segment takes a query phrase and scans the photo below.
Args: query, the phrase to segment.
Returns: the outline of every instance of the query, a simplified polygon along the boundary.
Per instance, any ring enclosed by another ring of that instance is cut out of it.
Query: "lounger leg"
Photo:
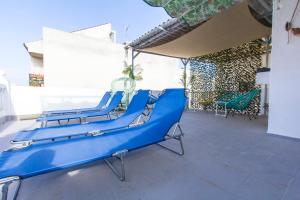
[[[47,120],[43,120],[42,122],[41,120],[41,126],[39,127],[43,128],[47,126]]]
[[[179,123],[177,124],[179,125],[177,125],[180,131],[180,135],[183,136],[184,136],[184,134],[181,127]],[[174,132],[174,134],[175,134],[175,133]]]
[[[1,193],[2,191],[2,194],[1,199],[4,200],[6,200],[8,195],[8,191],[10,183],[5,183],[7,184],[3,184],[2,189]]]
[[[182,137],[184,134],[182,131],[181,127],[179,123],[176,123],[175,127],[172,134],[171,135],[167,135],[165,138],[165,140],[174,139],[178,141],[179,141],[180,145],[180,151],[177,151],[163,145],[158,143],[157,145],[176,154],[181,156],[184,155],[184,149],[182,139]],[[175,135],[177,134],[175,134],[178,126],[179,134]]]
[[[42,121],[41,124],[41,128],[43,128],[47,126],[47,119],[46,121]]]
[[[58,124],[61,126],[62,125],[61,120],[57,120]],[[69,124],[70,119],[67,119],[66,125],[67,124]]]
[[[125,175],[124,158],[125,154],[129,151],[127,150],[124,150],[117,152],[113,154],[113,158],[117,158],[115,159],[120,161],[121,169],[121,171],[118,171],[116,167],[107,159],[105,159],[105,161],[107,164],[118,178],[122,181],[126,180],[125,179]]]
[[[222,116],[227,118],[228,114],[229,110],[228,112],[227,105],[227,103],[224,103],[224,114],[221,113],[223,112],[221,108],[220,110],[219,107],[217,103],[216,104],[215,115],[217,115]]]
[[[256,118],[255,114],[251,114],[249,111],[248,116],[249,120],[256,119]]]
[[[87,118],[85,117],[81,117],[80,119],[79,117],[80,123],[81,124],[86,124],[87,122]]]
[[[21,185],[21,179],[20,181],[19,177],[10,177],[8,178],[0,179],[1,195],[1,200],[8,200],[9,194],[9,189],[10,185],[14,182],[17,182],[16,188],[12,197],[13,200],[15,200],[17,197],[19,189]]]

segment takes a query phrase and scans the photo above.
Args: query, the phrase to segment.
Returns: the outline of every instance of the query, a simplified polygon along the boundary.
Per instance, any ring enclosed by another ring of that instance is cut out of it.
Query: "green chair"
[[[259,89],[253,89],[248,92],[243,94],[244,95],[239,96],[231,101],[230,105],[229,105],[228,109],[235,110],[242,112],[248,109],[251,103],[254,99],[254,98],[260,94],[261,90]],[[251,121],[251,117],[254,117],[254,114],[251,115],[251,112],[248,112],[248,116]],[[255,114],[257,114],[256,112]]]
[[[232,100],[242,95],[242,93],[236,92],[227,92],[227,93],[223,95],[216,100],[215,105],[216,109],[215,110],[215,114],[218,115],[222,116],[227,117],[228,113],[228,108],[231,107],[232,107]],[[224,114],[223,114],[219,112],[223,110]],[[222,109],[219,109],[220,108]]]
[[[218,114],[218,107],[223,107],[224,109],[224,115],[221,116],[223,116],[227,117],[230,110],[236,110],[242,112],[249,108],[250,105],[254,98],[258,95],[259,95],[261,90],[259,89],[253,89],[248,92],[244,93],[241,93],[234,95],[229,96],[227,101],[217,101],[216,104],[216,115],[219,115],[221,114]],[[249,111],[248,115],[251,120],[251,116]],[[224,97],[220,99],[224,99],[226,97]],[[231,99],[229,98],[230,96],[231,98]]]

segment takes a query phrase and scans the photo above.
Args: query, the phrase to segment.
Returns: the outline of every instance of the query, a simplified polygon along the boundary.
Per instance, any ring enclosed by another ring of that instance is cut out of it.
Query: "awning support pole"
[[[140,54],[140,52],[136,52],[134,49],[132,49],[132,69],[134,71],[134,59]],[[136,53],[135,52],[136,52]]]
[[[187,108],[188,110],[191,106],[191,95],[189,90],[186,89],[188,89],[187,86],[187,66],[190,61],[190,59],[187,59],[181,58],[181,61],[184,66],[183,84],[184,88],[185,91],[188,98],[188,103]]]
[[[184,66],[184,81],[183,79],[184,83],[183,82],[184,86],[185,91],[187,88],[187,73],[186,75],[187,68],[187,64],[188,64],[190,60],[188,59],[186,59],[182,58],[181,61]]]

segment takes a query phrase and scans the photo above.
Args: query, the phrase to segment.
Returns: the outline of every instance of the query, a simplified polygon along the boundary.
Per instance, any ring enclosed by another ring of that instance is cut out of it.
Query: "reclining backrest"
[[[110,102],[109,102],[107,107],[105,108],[108,110],[112,110],[116,108],[120,103],[122,98],[123,98],[123,91],[117,91],[113,96]]]
[[[217,101],[221,101],[228,102],[237,97],[242,94],[240,92],[236,92],[230,91],[231,92],[227,92],[223,95],[218,98]]]
[[[124,115],[128,115],[135,114],[137,112],[139,113],[143,111],[148,101],[149,97],[149,90],[138,90],[134,96],[132,98],[124,114]]]
[[[232,101],[233,106],[231,107],[233,108],[237,110],[238,110],[242,111],[249,107],[250,104],[255,97],[259,94],[260,90],[261,89],[253,89],[246,93],[240,96],[239,96]]]
[[[107,103],[109,100],[111,96],[111,92],[107,91],[109,92],[106,92],[99,103],[96,107],[96,108],[100,109],[104,107]]]
[[[142,125],[138,126],[125,130],[119,130],[122,132],[122,136],[119,137],[124,137],[128,142],[125,146],[120,145],[112,151],[118,151],[123,148],[128,149],[133,149],[140,148],[144,146],[156,143],[160,141],[163,141],[166,135],[172,127],[175,124],[180,121],[180,119],[185,107],[187,99],[185,96],[184,89],[166,89],[159,97],[155,104],[153,109],[151,113],[150,119]],[[117,130],[116,132],[109,134],[119,134]]]
[[[132,99],[129,104],[126,111],[125,112],[121,117],[115,119],[116,122],[121,123],[121,127],[122,125],[122,124],[127,126],[129,124],[136,120],[144,111],[145,107],[146,107],[149,96],[149,90],[139,90],[132,98]]]
[[[187,101],[187,99],[185,95],[184,89],[166,89],[160,96],[156,102],[156,103],[153,109],[151,117],[149,121],[159,120],[163,120],[173,125],[174,123],[179,122],[184,109]]]

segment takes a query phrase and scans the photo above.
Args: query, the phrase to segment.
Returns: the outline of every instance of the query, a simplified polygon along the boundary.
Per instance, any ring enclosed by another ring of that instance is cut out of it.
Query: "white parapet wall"
[[[291,18],[297,4],[297,0],[283,0],[279,1],[274,1],[272,36],[272,62],[270,74],[270,104],[268,128],[269,133],[287,136],[296,138],[300,138],[300,94],[299,90],[300,82],[300,61],[299,57],[300,53],[300,37],[287,32],[285,29],[285,25]],[[300,27],[300,7],[296,11],[294,20],[293,21],[293,27]]]
[[[105,90],[97,89],[68,88],[54,87],[39,87],[17,86],[11,86],[11,97],[15,114],[19,119],[32,118],[36,117],[44,111],[51,110],[68,109],[79,108],[92,107],[96,106],[99,102],[102,96],[105,92]]]
[[[10,93],[10,84],[8,80],[7,80],[4,72],[0,71],[0,126],[6,122],[7,121],[13,118],[14,114]]]

